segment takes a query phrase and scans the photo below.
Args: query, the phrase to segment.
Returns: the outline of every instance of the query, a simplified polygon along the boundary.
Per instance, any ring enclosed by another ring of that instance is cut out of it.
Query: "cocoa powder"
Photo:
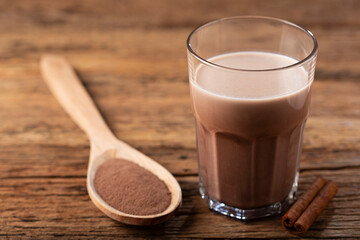
[[[160,213],[167,209],[171,201],[171,194],[165,183],[149,171],[138,165],[129,161],[121,159],[111,159],[100,165],[95,174],[94,185],[97,192],[104,201],[114,208],[128,214],[139,215],[151,215]]]

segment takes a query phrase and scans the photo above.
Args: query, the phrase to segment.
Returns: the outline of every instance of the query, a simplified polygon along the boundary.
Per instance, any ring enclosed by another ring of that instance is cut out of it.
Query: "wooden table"
[[[339,192],[308,232],[306,237],[317,238],[360,238],[360,31],[360,1],[353,0],[281,1],[242,1],[230,0],[220,1],[192,0],[120,1],[70,0],[58,1],[36,0],[28,1],[0,0],[0,223],[0,239],[50,239],[56,237],[67,239],[148,238],[289,238],[297,238],[282,229],[279,216],[251,222],[246,224],[210,212],[198,192],[197,166],[194,129],[189,94],[185,42],[188,35],[195,26],[216,18],[235,15],[265,15],[287,19],[310,29],[318,39],[320,47],[310,115],[305,131],[299,191],[303,192],[318,174],[333,180],[339,185]],[[172,172],[180,183],[183,190],[183,205],[175,217],[163,224],[150,227],[132,227],[115,222],[100,212],[89,199],[85,184],[89,145],[87,137],[68,117],[46,87],[40,75],[38,63],[39,57],[46,52],[62,54],[73,64],[110,126],[117,136],[153,158]]]

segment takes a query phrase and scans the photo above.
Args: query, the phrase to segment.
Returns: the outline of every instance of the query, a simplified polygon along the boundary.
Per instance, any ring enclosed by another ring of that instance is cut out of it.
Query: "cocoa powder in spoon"
[[[165,183],[149,171],[138,165],[129,161],[120,159],[111,159],[100,165],[96,172],[94,180],[94,185],[97,192],[104,201],[114,208],[125,213],[135,215],[149,215],[158,214],[166,210],[171,201],[171,194]]]

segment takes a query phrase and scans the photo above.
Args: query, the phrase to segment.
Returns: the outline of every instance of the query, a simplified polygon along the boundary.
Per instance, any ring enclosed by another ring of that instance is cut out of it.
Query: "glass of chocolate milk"
[[[311,32],[292,23],[279,19],[264,17],[245,16],[220,19],[200,26],[191,33],[187,41],[190,88],[196,128],[200,183],[200,192],[212,210],[238,219],[245,220],[263,217],[281,213],[293,201],[297,188],[304,127],[307,119],[317,53],[317,42]]]

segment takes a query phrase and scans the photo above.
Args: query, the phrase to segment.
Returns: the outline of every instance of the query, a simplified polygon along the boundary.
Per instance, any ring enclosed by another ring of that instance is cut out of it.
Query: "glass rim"
[[[272,17],[259,16],[253,15],[248,15],[246,16],[239,16],[227,17],[214,20],[205,23],[195,28],[189,35],[186,42],[187,48],[190,53],[197,59],[204,64],[217,68],[228,70],[243,72],[267,72],[271,71],[284,70],[296,67],[302,65],[312,59],[316,55],[318,48],[318,44],[316,39],[310,31],[305,28],[293,23],[286,20],[281,19]],[[208,26],[218,23],[222,21],[232,20],[235,19],[257,19],[270,21],[269,20],[273,21],[294,27],[302,31],[309,36],[310,36],[313,42],[313,48],[311,52],[304,58],[291,65],[287,65],[282,67],[265,69],[248,69],[234,68],[221,65],[212,62],[207,60],[196,53],[192,48],[190,42],[193,35],[200,30]]]

